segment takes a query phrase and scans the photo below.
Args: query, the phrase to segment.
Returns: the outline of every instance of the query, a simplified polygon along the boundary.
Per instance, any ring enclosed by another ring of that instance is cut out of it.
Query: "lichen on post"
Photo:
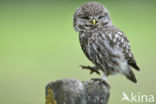
[[[55,98],[54,100],[53,90],[49,88],[48,89],[46,97],[46,104],[57,104]]]

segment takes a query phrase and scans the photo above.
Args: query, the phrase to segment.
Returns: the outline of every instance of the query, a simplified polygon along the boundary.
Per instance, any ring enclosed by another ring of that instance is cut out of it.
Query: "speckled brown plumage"
[[[75,30],[79,32],[79,38],[82,49],[87,58],[96,66],[94,67],[88,67],[88,68],[89,69],[98,70],[102,70],[104,73],[104,77],[118,73],[125,75],[128,79],[136,83],[137,81],[133,72],[130,67],[131,66],[137,70],[139,70],[139,68],[137,65],[132,53],[131,53],[129,41],[128,40],[122,31],[113,25],[108,11],[103,5],[97,2],[89,2],[79,7],[76,11],[74,15],[74,26]],[[82,68],[87,68],[84,65]],[[102,79],[106,80],[105,78]]]

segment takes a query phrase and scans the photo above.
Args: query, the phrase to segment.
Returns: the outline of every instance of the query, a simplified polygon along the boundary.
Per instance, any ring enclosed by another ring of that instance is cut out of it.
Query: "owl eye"
[[[98,17],[98,19],[102,19],[107,17],[108,13],[105,13],[105,14]]]
[[[98,19],[102,19],[106,16],[102,15],[104,16],[99,16]]]
[[[80,18],[87,20],[91,18],[87,16],[86,16],[82,17]]]

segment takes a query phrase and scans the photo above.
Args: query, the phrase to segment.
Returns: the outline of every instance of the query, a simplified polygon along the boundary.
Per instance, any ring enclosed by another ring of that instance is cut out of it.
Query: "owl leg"
[[[90,74],[94,73],[94,72],[100,75],[100,72],[98,70],[100,69],[96,66],[92,67],[89,66],[85,66],[81,65],[82,69],[86,69],[90,70]]]
[[[107,79],[107,76],[104,74],[101,80],[101,78],[92,78],[91,80],[95,81],[99,81],[99,82],[104,84],[105,86],[106,84],[106,87],[110,88],[110,86]]]

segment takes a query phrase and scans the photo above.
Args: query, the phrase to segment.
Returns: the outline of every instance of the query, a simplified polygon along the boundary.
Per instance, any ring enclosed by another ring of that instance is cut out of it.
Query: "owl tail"
[[[133,82],[136,83],[137,83],[137,80],[132,70],[130,68],[128,73],[125,73],[125,75],[127,78],[128,79]]]
[[[136,63],[136,61],[134,60],[130,60],[129,59],[128,64],[138,71],[140,71],[140,69]]]

